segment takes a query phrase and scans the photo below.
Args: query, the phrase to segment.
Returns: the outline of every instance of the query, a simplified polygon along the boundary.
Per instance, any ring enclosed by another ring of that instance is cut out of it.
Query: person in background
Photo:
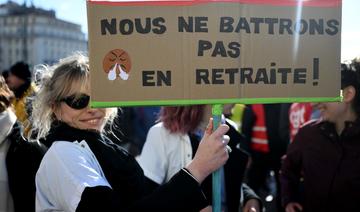
[[[76,54],[67,58],[62,59],[59,63],[48,69],[43,76],[40,90],[33,103],[33,128],[28,137],[33,138],[32,133],[36,132],[36,139],[43,139],[43,143],[49,148],[42,160],[36,176],[36,211],[160,211],[198,211],[207,206],[207,201],[201,189],[200,185],[206,177],[225,163],[229,157],[226,146],[229,140],[224,140],[223,136],[228,130],[227,125],[221,125],[216,131],[212,132],[213,126],[210,120],[198,149],[197,153],[191,163],[177,173],[169,182],[153,192],[147,192],[143,171],[133,156],[104,136],[103,131],[105,123],[110,121],[116,116],[116,108],[90,108],[89,62],[87,56]]]
[[[281,166],[281,158],[286,152],[287,146],[289,142],[289,138],[283,139],[280,135],[280,113],[282,104],[254,104],[252,105],[247,105],[243,115],[242,128],[242,132],[245,136],[245,141],[241,146],[250,153],[251,158],[251,162],[248,173],[247,180],[248,185],[268,202],[272,202],[276,194],[276,203],[277,211],[282,211],[280,195],[279,171]],[[273,180],[273,182],[268,184],[267,178]],[[261,195],[263,193],[266,195]]]
[[[137,159],[144,171],[145,175],[153,186],[155,188],[167,182],[180,170],[191,162],[198,149],[200,140],[205,130],[206,122],[211,116],[211,105],[195,105],[193,106],[162,107],[160,111],[160,122],[153,126],[149,132],[141,154]],[[223,205],[226,211],[232,212],[239,211],[240,206],[245,212],[252,211],[260,211],[261,207],[261,203],[259,198],[247,185],[242,183],[248,159],[247,153],[240,149],[238,145],[243,139],[242,135],[237,132],[236,127],[227,122],[230,129],[227,134],[230,138],[229,146],[232,150],[228,160],[224,167],[224,182],[222,186],[224,188],[223,199]],[[211,201],[212,193],[212,178],[210,175],[202,185],[205,194]],[[242,204],[239,200],[244,199]]]
[[[22,125],[18,123],[17,128],[20,129],[15,131],[8,137],[12,141],[10,146],[8,152],[6,159],[6,163],[8,174],[8,178],[10,191],[12,195],[14,204],[15,212],[30,211],[28,212],[35,211],[35,194],[36,190],[35,185],[35,176],[38,169],[41,161],[47,149],[39,142],[29,142],[25,137],[21,136],[23,134]]]
[[[3,77],[0,75],[0,211],[10,212],[35,211],[35,174],[39,165],[44,152],[40,145],[37,143],[31,143],[24,139],[22,135],[22,127],[20,123],[18,123],[17,118],[11,105],[11,103],[15,97],[12,91],[8,87]]]
[[[282,202],[285,207],[287,212],[304,211],[360,211],[360,204],[356,201],[360,195],[360,124],[359,116],[360,112],[360,60],[355,60],[349,65],[342,65],[341,76],[341,88],[343,92],[343,102],[338,102],[318,103],[314,106],[320,111],[321,119],[307,124],[300,129],[292,142],[289,146],[281,171],[282,197]],[[298,188],[302,177],[304,188],[301,194]]]
[[[8,175],[6,165],[6,158],[11,142],[9,135],[13,133],[16,129],[16,116],[11,108],[11,102],[15,97],[6,84],[4,78],[0,75],[0,212],[13,212],[14,208],[13,199],[9,189]]]
[[[26,135],[29,130],[31,126],[29,118],[31,114],[31,104],[28,97],[34,96],[36,92],[36,87],[34,83],[32,83],[32,74],[29,68],[29,65],[23,62],[18,62],[10,67],[8,78],[7,76],[6,82],[11,90],[13,91],[16,97],[13,102],[13,106],[16,115],[19,121],[23,124]]]

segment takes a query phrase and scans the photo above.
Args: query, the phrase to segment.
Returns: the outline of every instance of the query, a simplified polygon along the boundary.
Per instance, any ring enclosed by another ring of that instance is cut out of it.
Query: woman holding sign
[[[81,55],[76,55],[64,59],[49,69],[49,73],[43,77],[42,86],[34,103],[33,119],[35,124],[32,132],[36,132],[37,139],[44,139],[44,143],[50,147],[42,161],[36,176],[36,211],[43,211],[53,210],[58,211],[198,211],[207,205],[206,199],[201,191],[200,184],[207,176],[225,163],[229,157],[226,148],[227,140],[223,140],[223,136],[229,128],[225,125],[221,125],[214,133],[211,121],[210,121],[196,155],[190,164],[176,174],[169,182],[150,194],[146,192],[143,171],[133,157],[103,135],[104,125],[112,120],[117,110],[109,108],[98,109],[89,107],[89,71],[88,58]]]

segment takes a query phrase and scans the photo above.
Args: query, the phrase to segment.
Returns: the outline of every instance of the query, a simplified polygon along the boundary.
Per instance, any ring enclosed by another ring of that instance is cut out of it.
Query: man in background
[[[35,95],[36,87],[34,83],[32,83],[32,74],[29,68],[29,65],[23,62],[18,62],[10,67],[8,78],[7,76],[6,82],[11,90],[15,93],[15,99],[13,102],[13,108],[15,109],[15,113],[18,119],[23,125],[26,134],[30,126],[30,123],[28,119],[31,113],[31,106],[28,100],[28,97]]]

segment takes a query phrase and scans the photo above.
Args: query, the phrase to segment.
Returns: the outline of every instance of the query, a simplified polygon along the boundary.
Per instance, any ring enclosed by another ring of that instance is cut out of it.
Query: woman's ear
[[[356,93],[356,91],[354,87],[352,86],[347,86],[347,87],[343,89],[343,102],[348,103],[352,102],[354,100]]]

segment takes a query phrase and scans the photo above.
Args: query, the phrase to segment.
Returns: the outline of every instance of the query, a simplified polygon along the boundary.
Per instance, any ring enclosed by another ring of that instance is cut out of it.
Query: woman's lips
[[[83,122],[90,123],[88,124],[94,125],[98,124],[100,122],[101,118],[91,118],[93,119],[80,120]]]

